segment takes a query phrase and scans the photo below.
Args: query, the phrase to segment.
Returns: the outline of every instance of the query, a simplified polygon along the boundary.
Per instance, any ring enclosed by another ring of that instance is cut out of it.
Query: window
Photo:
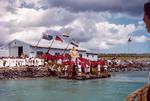
[[[88,53],[87,56],[88,58]]]
[[[82,59],[82,54],[80,54],[79,55]]]
[[[41,51],[37,51],[37,55],[42,55],[44,53]]]
[[[56,52],[55,55],[60,55],[60,53],[58,52]]]

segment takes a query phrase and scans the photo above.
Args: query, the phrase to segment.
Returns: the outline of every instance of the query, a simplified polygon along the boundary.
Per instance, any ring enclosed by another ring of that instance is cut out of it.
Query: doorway
[[[18,57],[20,57],[23,52],[23,47],[18,47]]]

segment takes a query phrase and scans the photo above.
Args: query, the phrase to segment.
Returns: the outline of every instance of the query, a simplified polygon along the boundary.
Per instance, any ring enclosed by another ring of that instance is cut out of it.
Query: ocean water
[[[125,101],[126,96],[130,93],[141,87],[143,87],[147,82],[147,80],[148,72],[140,72],[136,71],[136,72],[113,73],[111,78],[103,79],[90,80],[84,81],[68,80],[52,78],[41,79],[33,79],[13,80],[0,80],[0,101]]]

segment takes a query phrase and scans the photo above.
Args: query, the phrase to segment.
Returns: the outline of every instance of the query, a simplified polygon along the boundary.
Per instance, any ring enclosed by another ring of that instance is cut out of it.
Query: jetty
[[[0,60],[0,79],[10,79],[25,78],[29,78],[54,77],[62,79],[82,80],[97,79],[110,77],[110,74],[103,68],[102,67],[101,71],[98,71],[97,67],[91,66],[93,67],[87,67],[89,68],[82,66],[84,67],[79,68],[78,66],[71,64],[73,62],[68,62],[64,64],[59,64],[55,61],[51,62],[48,63],[43,60],[45,59],[35,58],[3,58],[1,59]]]
[[[66,76],[62,75],[58,77],[61,79],[65,79],[72,80],[86,80],[97,79],[108,78],[112,76],[107,72],[108,73],[102,73],[98,75],[82,75],[70,76]]]

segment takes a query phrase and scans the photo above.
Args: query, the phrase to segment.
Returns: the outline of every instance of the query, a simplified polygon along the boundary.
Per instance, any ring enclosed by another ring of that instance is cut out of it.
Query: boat
[[[82,75],[70,76],[60,75],[59,78],[62,79],[75,80],[86,80],[97,79],[108,78],[112,76],[108,73],[103,73],[99,75]]]

